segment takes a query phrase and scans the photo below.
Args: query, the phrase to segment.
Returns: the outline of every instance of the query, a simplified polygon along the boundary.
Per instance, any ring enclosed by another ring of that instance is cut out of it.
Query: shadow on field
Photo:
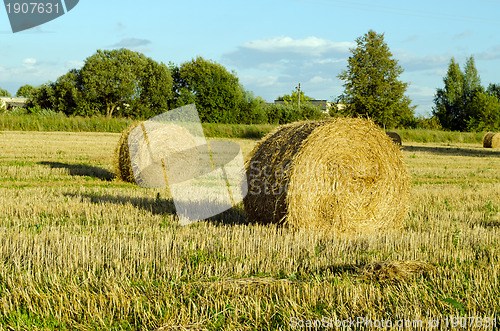
[[[85,194],[76,194],[68,193],[64,196],[74,197],[72,198],[79,197],[88,200],[92,203],[97,204],[109,203],[123,206],[130,203],[133,207],[145,210],[150,212],[156,215],[162,215],[166,213],[170,213],[171,214],[175,213],[175,207],[172,199],[162,199],[142,198],[119,196],[107,195]]]
[[[115,178],[115,174],[105,169],[97,167],[81,164],[69,164],[57,162],[42,161],[38,164],[49,166],[54,169],[68,169],[70,176],[86,176],[95,178],[99,179],[103,181],[111,181]]]
[[[171,198],[167,199],[160,198],[159,195],[156,199],[148,198],[142,198],[119,196],[88,194],[72,194],[68,193],[64,196],[75,197],[80,197],[83,199],[88,200],[92,203],[97,204],[109,203],[123,206],[127,204],[131,204],[134,207],[150,212],[155,215],[174,214],[176,213],[175,204]],[[205,221],[217,226],[247,224],[248,222],[246,215],[241,207],[236,206],[219,214],[209,218]]]
[[[402,151],[411,152],[418,152],[435,154],[449,156],[455,156],[478,157],[500,157],[500,150],[486,149],[482,149],[480,150],[467,148],[447,147],[438,147],[416,146],[404,146]]]

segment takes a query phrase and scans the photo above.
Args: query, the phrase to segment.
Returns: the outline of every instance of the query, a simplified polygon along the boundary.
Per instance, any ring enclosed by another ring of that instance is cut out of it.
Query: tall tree
[[[477,120],[475,116],[481,113],[479,105],[491,105],[491,100],[486,103],[487,98],[478,95],[485,92],[482,86],[475,63],[474,57],[470,56],[467,60],[463,72],[458,64],[453,57],[449,64],[447,73],[443,80],[445,87],[442,89],[438,87],[434,100],[435,105],[433,109],[433,113],[440,121],[443,128],[451,130],[461,131],[465,131],[474,127],[478,127]],[[469,122],[474,123],[471,127]],[[492,105],[486,108],[491,109]]]
[[[351,50],[352,54],[348,60],[348,67],[338,75],[338,78],[345,81],[343,94],[336,101],[346,105],[342,110],[343,115],[368,116],[380,125],[392,126],[404,125],[414,118],[414,106],[411,106],[411,99],[405,95],[408,84],[401,82],[398,78],[404,71],[392,54],[384,40],[384,34],[378,34],[372,30],[356,40],[357,47]]]
[[[434,100],[435,106],[433,109],[433,113],[439,120],[443,128],[454,130],[464,129],[466,125],[466,118],[464,110],[463,94],[464,84],[464,76],[457,62],[453,57],[450,61],[446,75],[443,79],[444,85],[444,89],[438,88]]]

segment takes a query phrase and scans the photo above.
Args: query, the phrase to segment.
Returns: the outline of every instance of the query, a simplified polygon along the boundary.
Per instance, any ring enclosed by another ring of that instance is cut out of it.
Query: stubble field
[[[412,176],[411,207],[403,229],[362,238],[332,239],[313,233],[294,232],[286,228],[247,224],[242,206],[207,221],[184,227],[178,226],[173,204],[166,190],[142,188],[113,179],[113,154],[120,134],[92,133],[0,132],[0,330],[72,329],[85,330],[252,330],[285,329],[313,325],[334,329],[339,326],[368,329],[384,323],[412,328],[446,328],[455,322],[492,329],[490,320],[500,316],[500,150],[487,150],[472,144],[424,144],[404,142],[403,154]],[[257,140],[232,139],[240,144],[246,156]]]

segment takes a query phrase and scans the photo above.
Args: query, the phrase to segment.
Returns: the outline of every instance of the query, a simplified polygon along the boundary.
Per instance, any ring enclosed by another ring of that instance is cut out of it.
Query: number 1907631
[[[59,3],[54,3],[56,4],[51,3],[37,2],[32,2],[28,3],[15,3],[11,4],[11,3],[6,4],[8,14],[14,13],[15,14],[46,14],[59,13],[61,9]]]

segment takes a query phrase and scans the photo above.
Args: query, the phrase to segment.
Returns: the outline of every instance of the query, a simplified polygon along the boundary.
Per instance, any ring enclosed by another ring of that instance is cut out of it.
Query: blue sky
[[[278,96],[291,92],[300,82],[304,92],[313,98],[331,100],[343,92],[342,82],[335,77],[346,68],[349,49],[355,45],[354,40],[372,29],[378,33],[384,33],[387,44],[405,71],[400,79],[411,84],[406,92],[416,106],[418,114],[430,114],[436,89],[441,86],[450,58],[454,57],[463,67],[466,57],[474,54],[483,85],[500,82],[500,0],[451,0],[432,1],[426,0],[407,2],[389,0],[369,1],[305,0],[203,1],[193,0],[171,1],[134,1],[120,0],[92,1],[80,0],[79,4],[64,16],[33,29],[13,34],[5,10],[0,9],[0,86],[14,94],[20,86],[26,84],[37,85],[54,80],[72,68],[80,68],[86,59],[98,49],[110,49],[124,47],[141,52],[157,61],[180,64],[197,56],[216,61],[235,71],[244,87],[271,102]]]

